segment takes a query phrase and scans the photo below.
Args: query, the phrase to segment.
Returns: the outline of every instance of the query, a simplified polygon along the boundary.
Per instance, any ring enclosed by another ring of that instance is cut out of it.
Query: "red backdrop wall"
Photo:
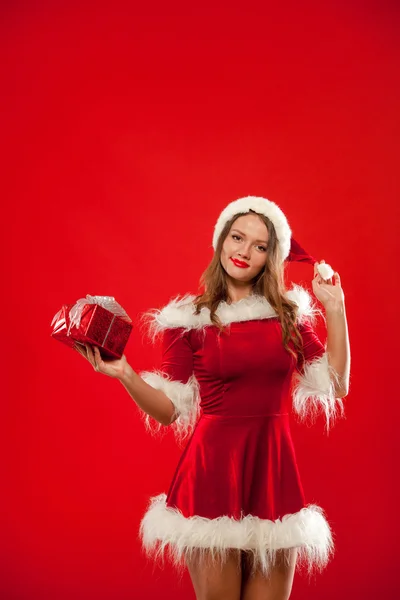
[[[395,2],[309,2],[247,2],[245,6],[165,3],[148,6],[133,3],[5,2],[1,4],[1,102],[3,154],[2,350],[3,362],[0,596],[6,600],[69,599],[195,598],[187,573],[180,581],[172,569],[155,567],[142,554],[137,530],[149,497],[166,490],[181,452],[170,434],[161,443],[145,432],[138,409],[119,382],[95,372],[81,356],[50,338],[50,321],[61,305],[87,295],[113,295],[133,319],[135,328],[125,352],[135,371],[159,366],[159,348],[150,346],[137,329],[140,313],[161,306],[176,294],[198,291],[199,276],[212,257],[212,228],[226,203],[245,195],[262,195],[278,203],[287,214],[295,236],[318,260],[325,259],[341,276],[346,299],[352,355],[351,392],[345,401],[346,415],[326,436],[321,417],[312,428],[291,420],[307,501],[322,505],[335,532],[336,554],[326,570],[310,583],[297,574],[292,596],[296,600],[394,597],[397,570],[398,494],[394,484],[398,461],[397,424],[399,404],[395,386],[398,282],[394,257],[399,248],[398,169],[399,109],[399,9]],[[287,279],[311,288],[312,266],[292,264]],[[324,341],[326,333],[322,322],[318,330]]]

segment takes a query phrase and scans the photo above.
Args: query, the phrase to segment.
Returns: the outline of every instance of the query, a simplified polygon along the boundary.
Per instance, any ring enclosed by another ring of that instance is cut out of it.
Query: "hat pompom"
[[[317,270],[322,279],[327,280],[333,277],[334,273],[333,269],[332,268],[329,264],[325,263],[319,263],[318,267],[317,265]]]

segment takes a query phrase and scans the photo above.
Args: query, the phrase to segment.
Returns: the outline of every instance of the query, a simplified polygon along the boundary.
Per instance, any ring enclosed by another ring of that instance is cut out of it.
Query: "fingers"
[[[95,367],[96,371],[99,371],[100,367],[101,357],[99,350],[100,349],[96,346],[94,346],[94,355]]]
[[[318,267],[322,262],[326,262],[323,260],[322,261],[314,263],[314,281],[315,279],[317,283],[321,283],[322,279],[321,275],[319,274]]]
[[[95,370],[98,370],[98,366],[95,357],[92,347],[88,344],[85,344],[86,349],[89,361]]]
[[[80,344],[76,342],[75,341],[73,348],[75,350],[85,358],[87,359],[87,354],[85,348]]]
[[[102,361],[101,355],[98,346],[92,346],[86,343],[82,344],[75,343],[73,348],[88,360],[96,371],[100,371],[100,364]]]
[[[314,263],[314,280],[317,279],[317,283],[326,283],[332,285],[339,284],[340,286],[340,277],[338,273],[335,271],[332,277],[326,280],[322,278],[322,277],[318,272],[318,268],[317,270],[318,265],[319,265],[326,262],[323,258],[318,264],[318,262]],[[335,284],[334,281],[333,276],[334,277],[335,277]]]
[[[326,284],[331,284],[332,286],[333,282],[332,278],[328,278],[330,279],[324,280],[322,281],[328,283]],[[325,260],[323,259],[322,258],[321,263],[325,263]]]
[[[329,278],[331,279],[326,280],[326,282],[332,285],[340,285],[341,281],[340,276],[338,272],[334,272],[333,277]],[[325,260],[321,260],[321,263],[325,263]],[[314,266],[315,268],[316,271],[316,266]],[[332,280],[335,279],[335,282]],[[317,262],[316,264],[318,264]]]
[[[318,271],[318,265],[321,264],[317,262],[315,263],[314,264],[314,275],[313,282],[319,284],[321,283],[322,279]],[[322,260],[321,262],[323,262]]]

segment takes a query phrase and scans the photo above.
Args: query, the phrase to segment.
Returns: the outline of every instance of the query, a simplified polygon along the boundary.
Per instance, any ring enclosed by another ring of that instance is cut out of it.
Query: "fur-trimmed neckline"
[[[153,337],[163,330],[168,328],[201,329],[208,326],[213,326],[210,317],[210,311],[207,307],[203,307],[198,315],[194,314],[194,301],[196,297],[193,293],[171,299],[167,305],[160,309],[153,309],[143,315]],[[224,301],[220,302],[216,312],[224,326],[234,322],[239,322],[277,317],[277,313],[265,297],[257,294],[252,294],[248,296],[230,304]],[[287,291],[285,295],[288,299],[295,302],[298,306],[297,321],[300,322],[306,317],[314,321],[316,314],[321,312],[314,302],[308,290],[294,283],[291,289]]]

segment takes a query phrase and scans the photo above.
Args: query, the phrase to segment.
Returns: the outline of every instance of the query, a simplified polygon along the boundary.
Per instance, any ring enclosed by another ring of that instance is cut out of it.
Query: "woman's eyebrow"
[[[247,236],[242,232],[239,230],[235,228],[231,231],[235,231],[239,233],[245,237]],[[258,239],[258,240],[255,241],[260,242],[267,244],[268,243],[267,241]]]

